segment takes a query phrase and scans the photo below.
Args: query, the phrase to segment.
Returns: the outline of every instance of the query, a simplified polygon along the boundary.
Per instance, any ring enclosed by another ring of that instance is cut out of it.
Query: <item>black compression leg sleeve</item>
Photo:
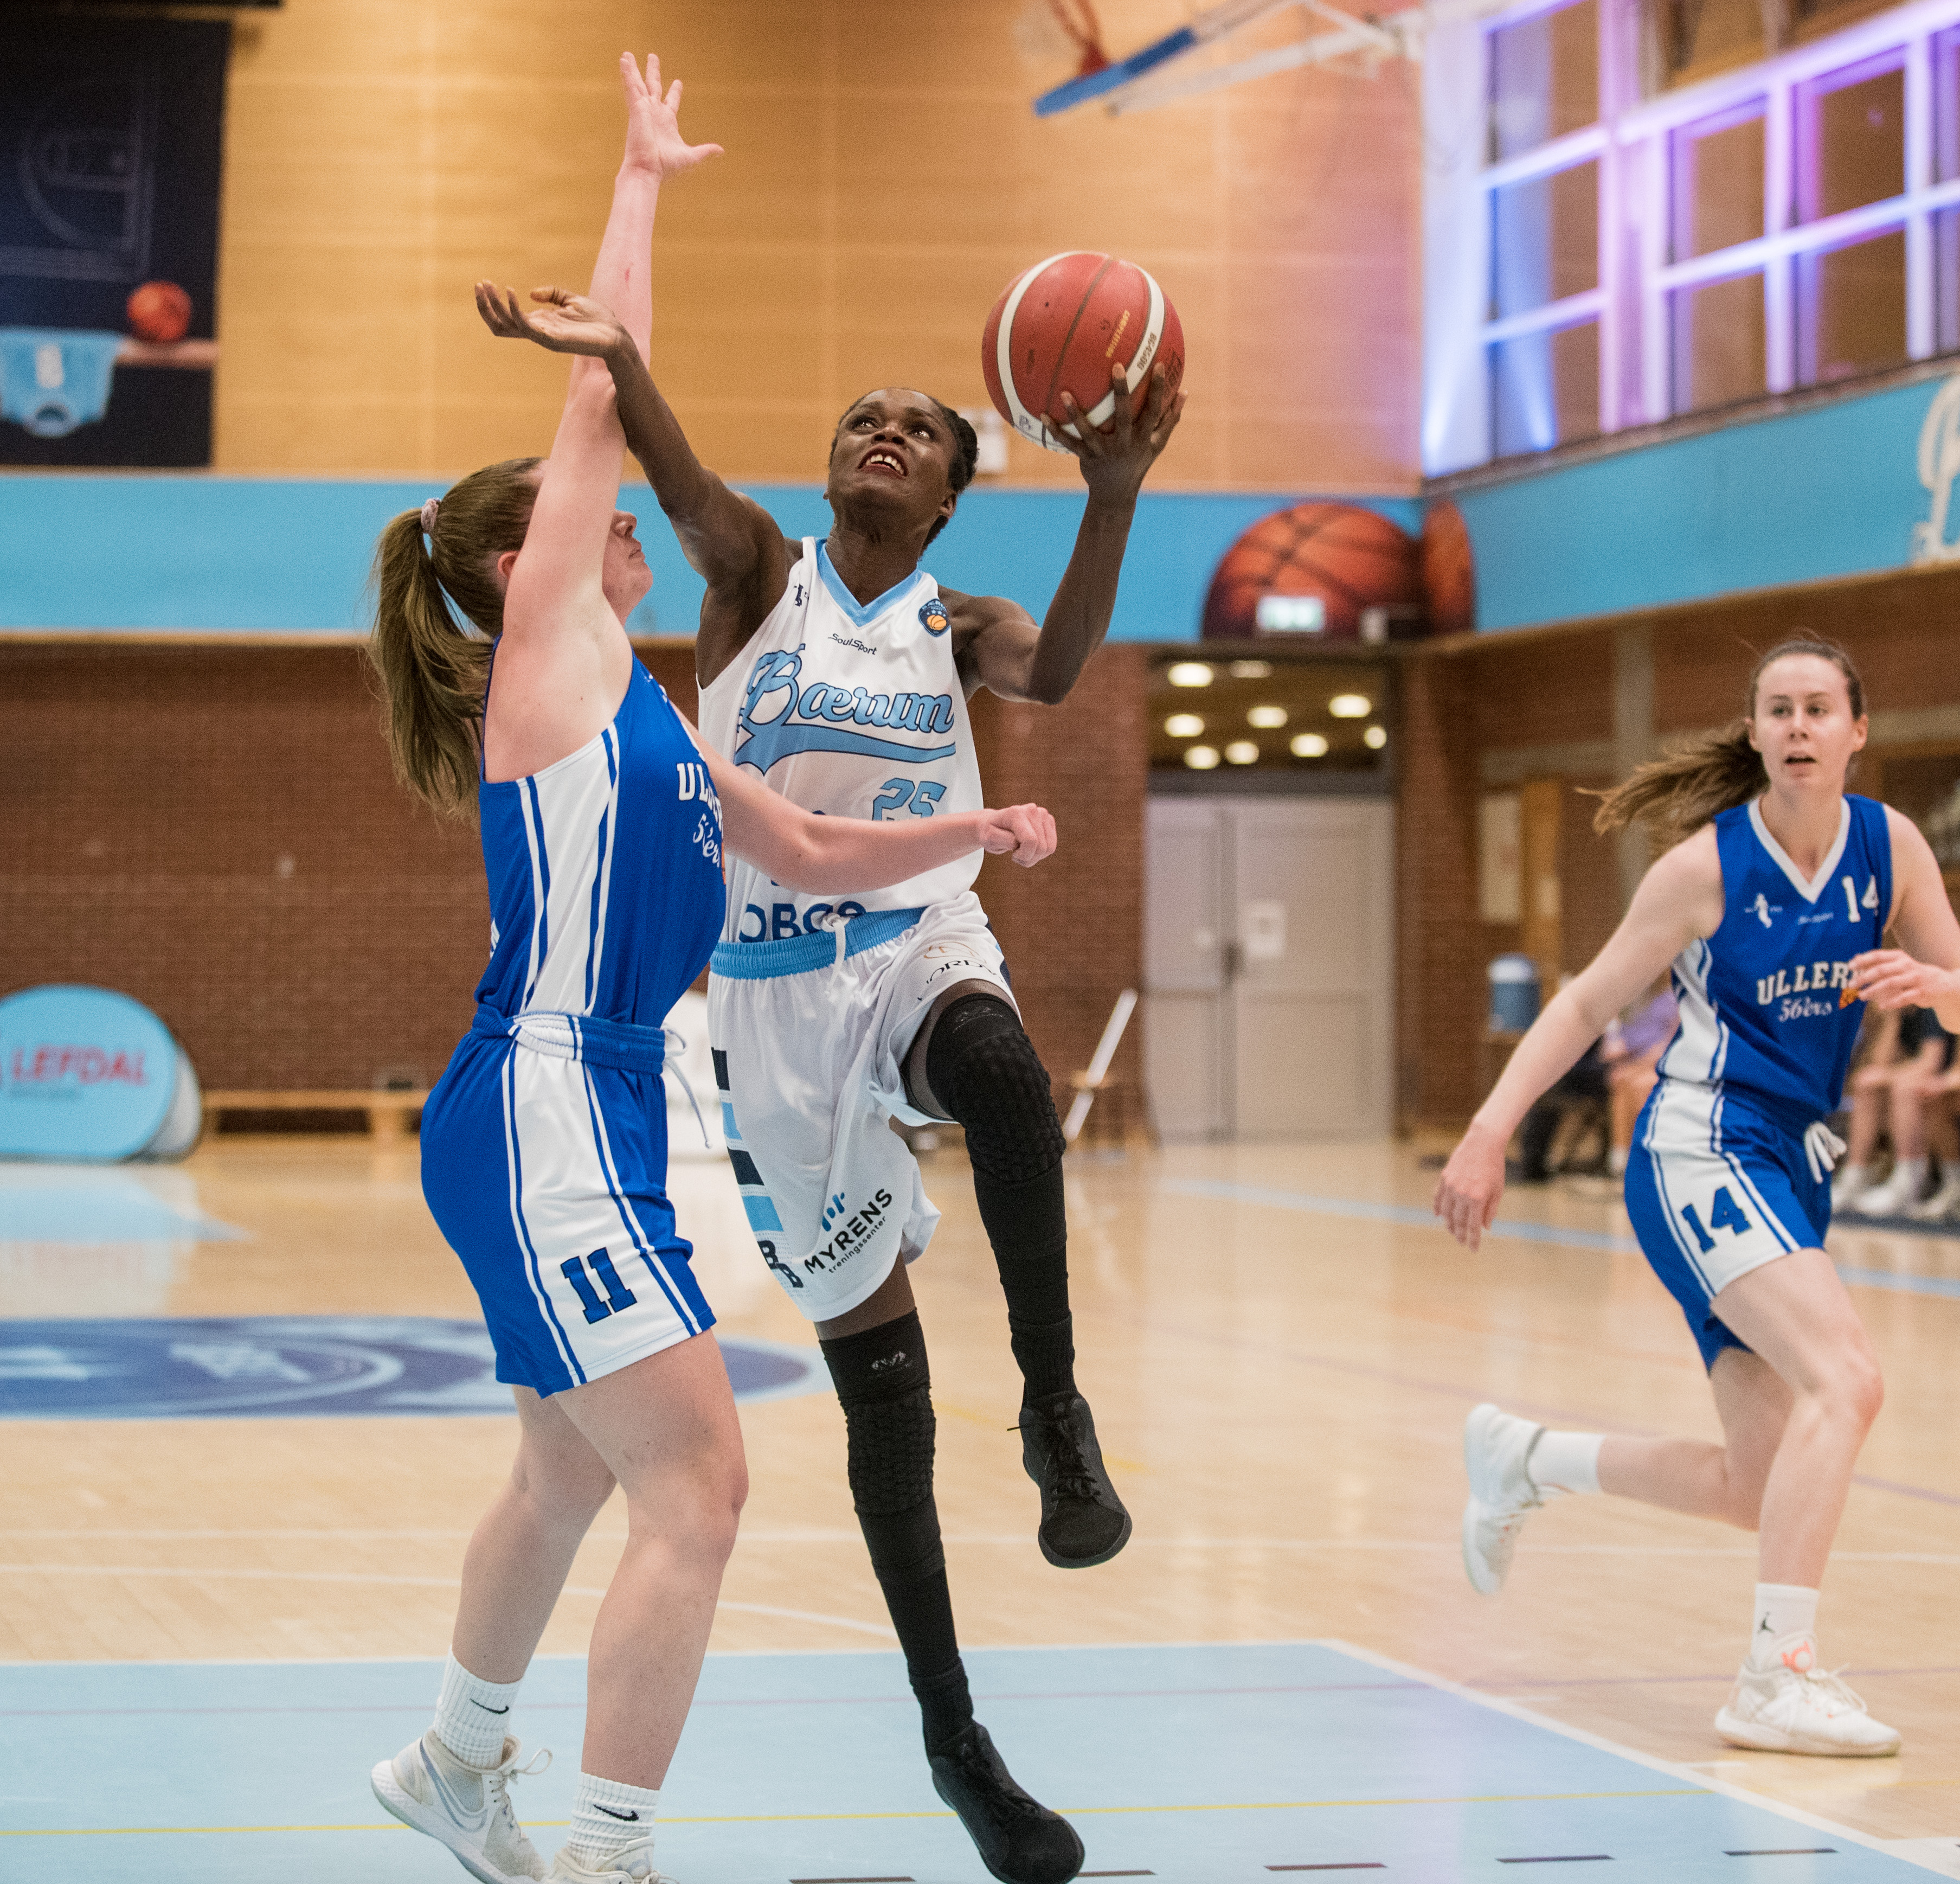
[[[928,1046],[926,1075],[931,1089],[965,1130],[979,1210],[992,1246],[1007,1302],[1011,1341],[1028,1400],[1074,1390],[1072,1330],[1066,1267],[1067,1231],[1061,1166],[1064,1145],[1048,1076],[1012,1007],[994,995],[973,994],[953,1002],[938,1018]]]
[[[862,1532],[906,1659],[910,1682],[921,1704],[927,1749],[934,1752],[971,1724],[973,1711],[957,1644],[933,1487],[934,1427],[927,1354],[916,1312],[880,1327],[820,1344],[847,1421],[849,1481]]]

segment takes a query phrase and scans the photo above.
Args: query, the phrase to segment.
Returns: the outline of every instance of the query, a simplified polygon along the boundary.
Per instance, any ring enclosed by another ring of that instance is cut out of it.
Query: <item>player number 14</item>
[[[1860,919],[1860,899],[1857,893],[1853,878],[1847,874],[1840,880],[1847,899],[1848,915],[1854,924]],[[1874,877],[1869,882],[1862,901],[1865,909],[1871,910],[1877,909],[1879,900],[1876,880]]]
[[[1713,1231],[1726,1228],[1739,1235],[1753,1227],[1751,1220],[1736,1203],[1727,1186],[1717,1187],[1710,1203],[1708,1226],[1704,1227],[1695,1205],[1683,1205],[1680,1213],[1705,1255],[1716,1248]]]

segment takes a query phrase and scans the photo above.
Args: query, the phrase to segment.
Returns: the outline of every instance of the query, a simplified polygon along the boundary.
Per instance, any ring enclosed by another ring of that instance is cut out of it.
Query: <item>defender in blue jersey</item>
[[[1679,842],[1647,873],[1620,928],[1598,958],[1553,1000],[1525,1038],[1438,1181],[1436,1210],[1472,1249],[1492,1222],[1503,1186],[1505,1144],[1525,1111],[1670,960],[1681,1017],[1639,1122],[1626,1173],[1626,1205],[1647,1260],[1683,1309],[1709,1371],[1725,1443],[1551,1431],[1484,1405],[1469,1415],[1464,1442],[1472,1490],[1462,1527],[1466,1571],[1480,1592],[1502,1586],[1526,1513],[1558,1494],[1602,1491],[1760,1531],[1759,1570],[1749,1649],[1716,1728],[1729,1743],[1764,1750],[1852,1756],[1893,1754],[1901,1738],[1817,1660],[1817,1593],[1860,1449],[1883,1399],[1877,1359],[1823,1244],[1831,1214],[1830,1170],[1844,1147],[1829,1128],[1866,1007],[1933,1007],[1947,1026],[1960,1020],[1960,931],[1930,848],[1908,819],[1844,789],[1849,763],[1867,737],[1862,683],[1842,649],[1796,640],[1771,651],[1752,675],[1743,721],[1682,753],[1640,769],[1601,807],[1602,831],[1650,815]]]
[[[705,750],[634,654],[623,624],[651,582],[628,515],[615,508],[623,438],[606,370],[578,361],[550,459],[492,465],[387,526],[377,556],[378,609],[371,649],[388,696],[390,742],[399,776],[438,810],[479,810],[491,909],[491,960],[477,987],[476,1017],[424,1111],[424,1194],[476,1287],[521,1424],[514,1471],[469,1545],[453,1644],[433,1726],[371,1776],[386,1809],[444,1843],[482,1884],[546,1876],[508,1802],[520,1749],[507,1730],[520,1682],[587,1528],[617,1484],[626,1496],[630,1536],[593,1633],[585,1741],[568,1838],[549,1875],[583,1884],[652,1884],[657,1793],[689,1705],[746,1481],[730,1387],[665,1189],[664,1017],[704,966],[724,921],[724,843],[800,892],[899,883],[985,848],[1033,863],[1054,848],[1053,823],[1039,808],[975,809],[908,826],[822,818],[792,805]],[[623,58],[628,138],[594,278],[643,349],[651,323],[647,254],[660,182],[713,151],[685,145],[652,59],[644,76]]]

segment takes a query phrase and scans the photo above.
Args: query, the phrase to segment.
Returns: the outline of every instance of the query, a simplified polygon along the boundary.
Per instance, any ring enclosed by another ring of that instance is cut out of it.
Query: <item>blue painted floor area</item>
[[[968,1655],[978,1712],[1023,1783],[1074,1819],[1089,1849],[1084,1876],[1147,1876],[1173,1884],[1213,1884],[1362,1867],[1429,1884],[1518,1876],[1522,1863],[1612,1862],[1615,1877],[1803,1884],[1923,1877],[1905,1862],[1328,1646],[1304,1644],[978,1651]],[[0,1711],[13,1731],[0,1793],[0,1875],[48,1884],[262,1884],[266,1879],[444,1884],[463,1875],[440,1847],[387,1822],[368,1791],[367,1771],[426,1725],[440,1669],[434,1662],[314,1664],[14,1665],[0,1669]],[[712,1657],[663,1798],[660,1864],[688,1884],[788,1884],[788,1880],[910,1879],[915,1884],[985,1884],[972,1846],[932,1793],[899,1656],[873,1653]],[[558,1750],[551,1771],[519,1785],[517,1808],[547,1854],[561,1841],[578,1763],[585,1664],[557,1657],[535,1665],[514,1720],[527,1742]]]

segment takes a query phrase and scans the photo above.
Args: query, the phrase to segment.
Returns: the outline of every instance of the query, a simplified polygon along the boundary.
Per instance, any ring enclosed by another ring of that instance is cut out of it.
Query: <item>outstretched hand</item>
[[[527,339],[551,351],[603,358],[619,345],[633,346],[632,339],[612,310],[597,301],[552,286],[530,290],[530,298],[539,307],[527,313],[512,288],[499,291],[493,282],[479,280],[474,287],[479,315],[498,337]]]
[[[1505,1145],[1484,1127],[1474,1122],[1455,1149],[1438,1179],[1433,1200],[1433,1210],[1456,1240],[1474,1252],[1495,1217],[1505,1185]]]
[[[1127,390],[1127,371],[1122,364],[1112,364],[1112,381],[1115,409],[1109,422],[1099,429],[1090,426],[1070,392],[1061,393],[1061,421],[1049,420],[1052,435],[1078,460],[1093,495],[1120,502],[1134,498],[1150,468],[1161,453],[1180,419],[1187,396],[1181,388],[1174,396],[1168,393],[1168,371],[1161,361],[1152,368],[1147,380],[1133,395]],[[1080,437],[1059,428],[1061,424],[1074,424]]]
[[[984,820],[982,847],[989,854],[1010,854],[1015,863],[1029,868],[1054,853],[1058,840],[1053,816],[1037,804],[1024,804],[999,810],[989,809],[981,814]]]
[[[649,54],[643,75],[631,53],[622,53],[619,63],[628,113],[628,129],[622,169],[643,171],[657,180],[695,167],[710,157],[724,154],[719,145],[689,145],[679,132],[677,118],[682,91],[682,83],[676,79],[663,97],[658,56]]]

